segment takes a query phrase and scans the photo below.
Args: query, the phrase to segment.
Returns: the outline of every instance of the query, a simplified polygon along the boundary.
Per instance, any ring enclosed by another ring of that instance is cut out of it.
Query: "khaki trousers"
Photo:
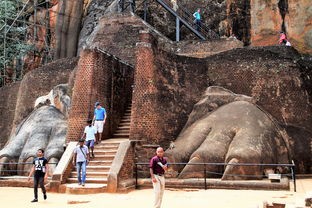
[[[165,187],[165,177],[163,176],[154,175],[156,180],[158,181],[155,183],[153,183],[153,187],[155,196],[154,203],[154,208],[160,208],[161,206],[163,196]]]

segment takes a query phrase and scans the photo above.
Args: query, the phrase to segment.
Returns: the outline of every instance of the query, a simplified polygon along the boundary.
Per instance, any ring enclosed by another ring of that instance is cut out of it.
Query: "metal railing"
[[[295,165],[293,160],[291,164],[265,164],[245,163],[168,163],[168,166],[175,165],[184,165],[182,166],[189,165],[195,165],[204,166],[203,171],[204,187],[206,191],[207,187],[207,174],[213,174],[221,176],[223,176],[226,174],[222,173],[212,172],[207,170],[207,167],[212,166],[222,166],[224,167],[229,165],[230,166],[251,166],[272,167],[283,167],[290,168],[290,173],[282,174],[280,175],[283,176],[291,177],[291,178],[293,182],[294,190],[295,193],[296,191],[296,180]],[[141,165],[146,166],[150,164],[141,162],[139,163],[135,163],[135,187],[138,188],[138,165]],[[259,178],[259,175],[247,175],[227,174],[227,176],[233,176],[252,177]],[[263,175],[261,176],[264,178],[267,176]]]
[[[219,35],[208,27],[208,25],[206,25],[202,20],[200,25],[198,25],[194,22],[194,18],[192,13],[190,12],[183,6],[177,1],[177,8],[173,8],[175,7],[170,0],[154,0],[161,5],[168,11],[179,18],[179,24],[183,24],[187,27],[193,28],[190,30],[196,35],[202,39],[218,39]],[[137,5],[135,9],[135,13],[139,8],[144,10],[144,16],[143,18],[146,22],[147,10],[147,2],[152,0],[144,0],[141,4]],[[177,26],[178,29],[181,26]]]
[[[0,162],[0,166],[4,167],[3,166],[5,165],[11,167],[14,165],[16,166],[21,165],[27,165],[31,164],[32,166],[33,162]],[[17,169],[2,169],[0,173],[1,175],[0,176],[4,176],[1,174],[5,173],[21,173],[28,172],[31,170]],[[54,162],[50,162],[46,164],[52,165],[56,165],[56,167],[58,163]]]

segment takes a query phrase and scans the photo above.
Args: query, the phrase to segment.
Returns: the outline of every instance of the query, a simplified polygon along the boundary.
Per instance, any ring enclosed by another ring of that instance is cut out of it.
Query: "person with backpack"
[[[47,198],[46,190],[44,185],[44,181],[47,180],[48,174],[48,170],[49,170],[48,166],[48,162],[46,158],[44,156],[44,150],[42,149],[38,149],[37,152],[37,156],[33,161],[33,165],[28,177],[28,182],[30,179],[34,172],[34,199],[30,202],[38,202],[38,186],[39,184],[42,190],[44,200],[48,199]]]
[[[85,186],[86,178],[86,167],[90,159],[89,151],[88,148],[84,143],[85,140],[82,138],[80,139],[79,140],[79,145],[76,146],[74,150],[73,165],[76,166],[77,172],[78,185],[80,185]]]

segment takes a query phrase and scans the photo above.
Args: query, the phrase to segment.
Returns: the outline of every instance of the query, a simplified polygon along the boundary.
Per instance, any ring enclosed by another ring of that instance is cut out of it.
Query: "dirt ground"
[[[221,190],[217,189],[203,190],[184,190],[166,189],[163,200],[163,204],[162,208],[263,208],[263,202],[266,201],[270,203],[277,202],[287,203],[287,208],[304,207],[304,199],[307,194],[312,192],[312,179],[302,179],[297,181],[297,192],[292,191],[267,191],[245,190]],[[33,190],[30,188],[22,188],[0,187],[0,191],[1,207],[16,207],[61,208],[65,207],[76,208],[98,208],[102,207],[121,208],[152,208],[153,200],[153,189],[146,189],[133,191],[127,194],[107,194],[75,195],[51,193],[48,193],[48,198],[45,202],[40,191],[39,192],[39,203],[29,203],[33,198]]]

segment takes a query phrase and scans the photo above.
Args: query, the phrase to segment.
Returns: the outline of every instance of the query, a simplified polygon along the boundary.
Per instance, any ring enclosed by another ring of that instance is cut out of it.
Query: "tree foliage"
[[[22,1],[12,0],[1,0],[0,3],[0,70],[0,86],[2,86],[8,81],[9,77],[5,76],[9,73],[10,69],[14,71],[14,79],[21,79],[22,74],[20,70],[16,70],[16,63],[23,58],[23,57],[28,51],[32,49],[32,45],[26,44],[26,36],[27,26],[25,23],[23,14],[18,15],[23,6]]]

